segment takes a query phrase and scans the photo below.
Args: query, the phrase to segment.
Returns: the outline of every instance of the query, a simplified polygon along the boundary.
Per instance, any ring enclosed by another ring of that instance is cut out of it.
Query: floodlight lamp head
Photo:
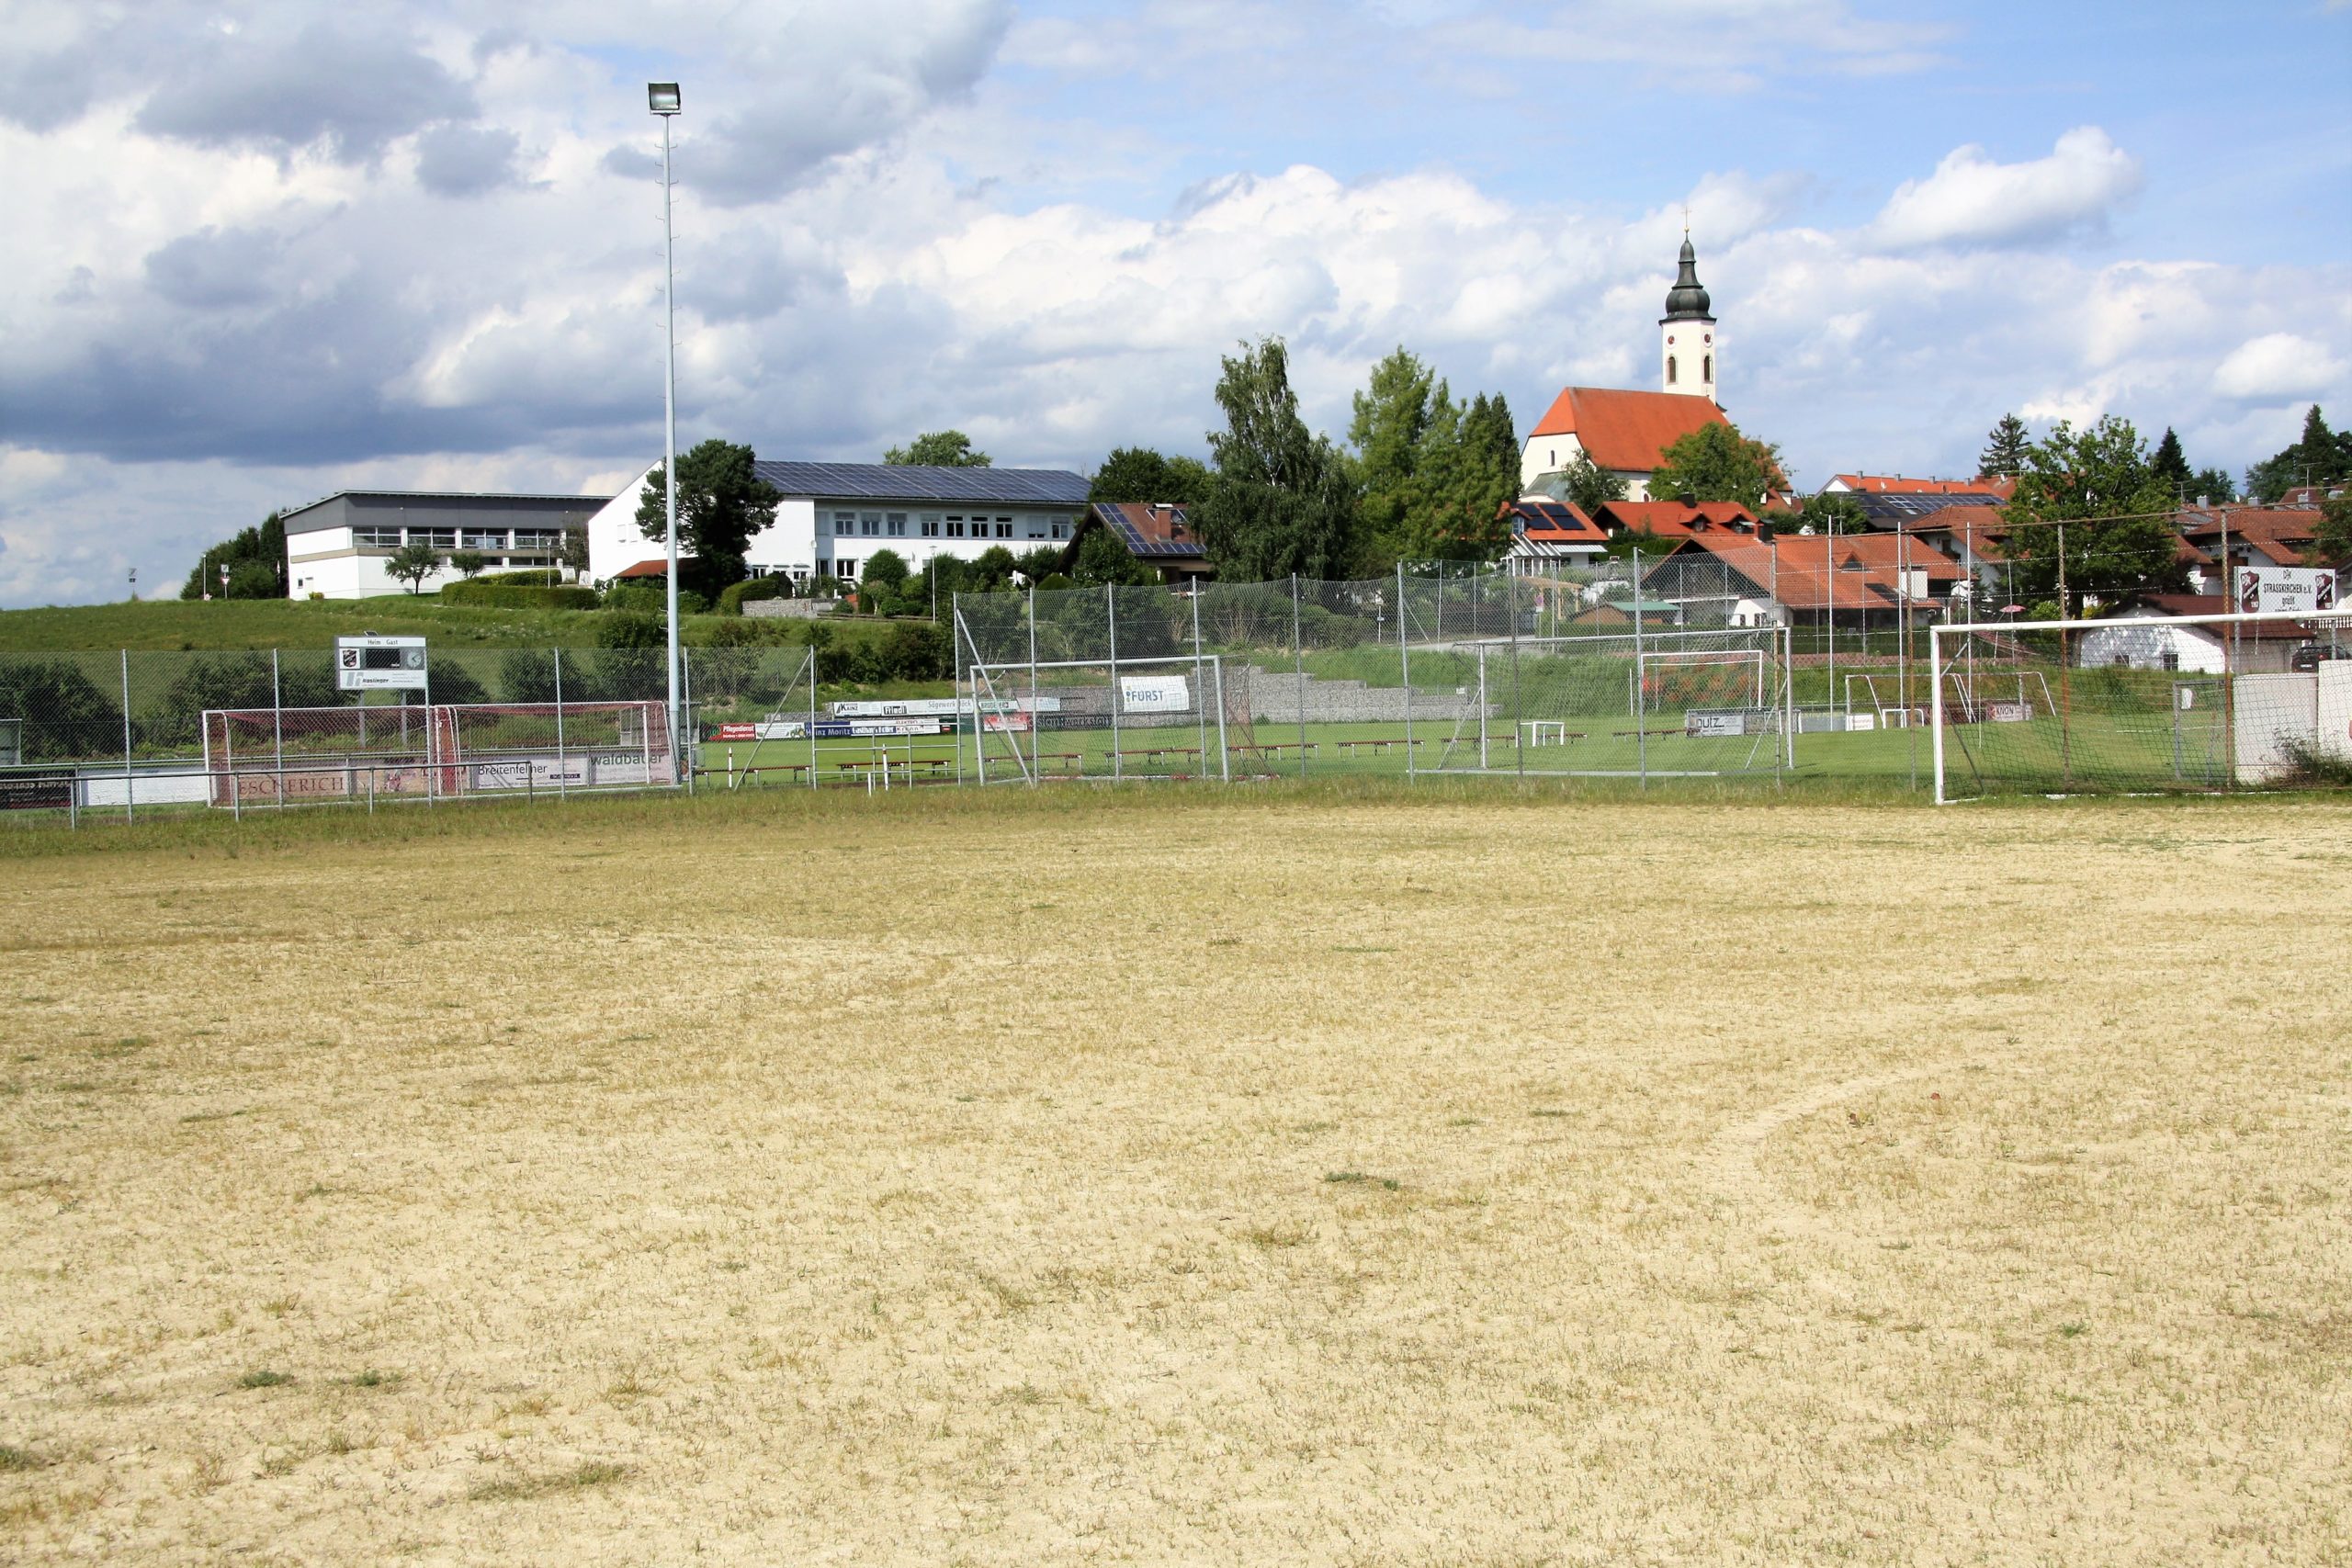
[[[648,85],[649,106],[650,112],[657,116],[673,116],[682,112],[682,97],[679,85],[675,83],[651,83]]]

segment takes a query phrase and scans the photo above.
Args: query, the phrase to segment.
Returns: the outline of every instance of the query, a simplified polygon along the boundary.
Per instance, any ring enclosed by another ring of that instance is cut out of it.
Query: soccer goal
[[[1786,628],[1769,626],[1457,641],[1414,655],[1415,668],[1454,677],[1451,730],[1428,771],[1521,776],[1657,778],[1773,773],[1793,765]]]
[[[1229,685],[1223,656],[1204,653],[1093,660],[983,661],[970,664],[965,672],[976,717],[977,779],[982,784],[1068,779],[1216,779],[1259,771],[1246,694]]]
[[[229,808],[365,799],[570,792],[668,786],[679,781],[665,705],[656,700],[553,704],[413,705],[206,710],[201,716],[204,763],[213,805]]]
[[[1929,628],[1935,799],[1939,803],[2000,795],[2128,793],[2341,787],[2352,781],[2352,615],[2334,611],[1961,625]]]

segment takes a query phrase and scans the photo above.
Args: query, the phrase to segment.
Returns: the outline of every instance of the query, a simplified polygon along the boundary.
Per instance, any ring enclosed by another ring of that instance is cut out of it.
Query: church
[[[1543,490],[1543,480],[1573,466],[1580,453],[1626,482],[1628,501],[1649,500],[1649,479],[1665,447],[1708,424],[1728,424],[1716,401],[1719,363],[1711,298],[1697,277],[1695,250],[1687,233],[1680,249],[1679,275],[1666,299],[1666,314],[1660,319],[1661,392],[1576,387],[1564,389],[1534,427],[1522,450],[1521,491],[1531,494]]]

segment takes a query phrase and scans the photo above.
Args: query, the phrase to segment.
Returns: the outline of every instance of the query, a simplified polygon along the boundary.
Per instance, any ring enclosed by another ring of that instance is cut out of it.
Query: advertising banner
[[[892,719],[869,718],[864,719],[821,718],[815,723],[814,735],[820,739],[831,739],[942,735],[953,732],[953,719],[931,717],[911,717]]]
[[[51,772],[0,770],[0,810],[19,809],[64,809],[73,804],[75,777],[71,771]]]
[[[1186,676],[1124,676],[1120,677],[1120,696],[1125,709],[1131,713],[1188,712],[1191,705],[1189,682]]]
[[[713,726],[709,739],[719,741],[786,740],[805,739],[808,734],[808,720],[765,720],[754,722],[728,722]]]
[[[2237,609],[2245,614],[2323,612],[2335,608],[2336,602],[2336,575],[2332,570],[2291,568],[2241,568],[2238,572]]]

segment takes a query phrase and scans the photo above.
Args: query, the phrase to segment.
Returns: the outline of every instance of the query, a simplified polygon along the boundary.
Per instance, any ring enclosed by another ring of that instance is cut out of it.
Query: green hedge
[[[445,585],[437,593],[441,603],[504,608],[594,610],[598,607],[599,598],[593,589],[578,586],[537,587],[465,580]]]
[[[717,604],[718,614],[726,615],[741,615],[743,603],[787,597],[791,595],[789,580],[772,577],[750,578],[721,590]]]

